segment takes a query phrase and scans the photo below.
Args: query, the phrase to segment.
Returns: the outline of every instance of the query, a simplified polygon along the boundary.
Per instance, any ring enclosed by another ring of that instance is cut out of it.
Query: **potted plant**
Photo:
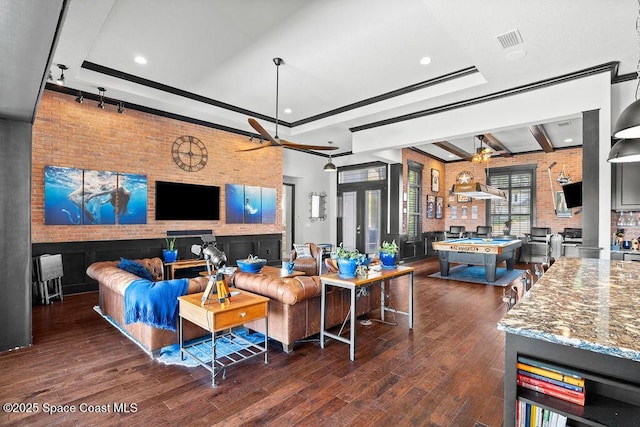
[[[399,248],[394,239],[391,243],[384,240],[379,250],[379,254],[381,263],[383,268],[395,268],[397,259],[397,255],[399,251]]]
[[[166,249],[163,249],[163,257],[165,262],[168,263],[175,262],[177,259],[178,254],[178,250],[174,248],[176,239],[175,237],[171,239],[165,237],[165,240],[167,247]]]
[[[352,251],[350,250],[346,250],[343,246],[342,241],[336,250],[335,255],[337,261],[339,272],[339,276],[345,278],[356,278],[356,270],[362,259],[362,256],[357,249]]]

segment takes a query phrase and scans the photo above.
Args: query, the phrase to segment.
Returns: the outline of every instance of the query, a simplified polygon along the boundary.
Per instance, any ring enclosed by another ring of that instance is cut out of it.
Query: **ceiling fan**
[[[276,105],[275,136],[273,137],[263,128],[257,120],[253,118],[249,118],[248,121],[251,127],[257,131],[257,132],[267,141],[256,146],[245,149],[237,150],[240,151],[249,151],[256,150],[272,146],[282,146],[292,148],[312,150],[333,150],[338,149],[338,147],[332,146],[325,146],[301,144],[281,140],[278,136],[278,101],[279,73],[279,66],[285,63],[282,58],[277,57],[272,59],[276,66],[276,72],[277,76],[276,85]]]

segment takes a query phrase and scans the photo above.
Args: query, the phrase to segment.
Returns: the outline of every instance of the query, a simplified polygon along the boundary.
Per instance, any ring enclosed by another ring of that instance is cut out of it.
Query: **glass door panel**
[[[375,253],[380,246],[381,230],[381,190],[367,190],[365,193],[364,215],[365,219],[365,229],[366,229],[364,245],[364,251],[369,254]]]
[[[342,192],[342,242],[345,249],[354,250],[357,246],[357,237],[359,230],[357,216],[357,192],[355,191]]]

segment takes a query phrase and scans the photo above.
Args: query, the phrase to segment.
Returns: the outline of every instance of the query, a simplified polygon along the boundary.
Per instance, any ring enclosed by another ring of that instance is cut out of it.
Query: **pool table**
[[[522,246],[521,240],[501,239],[464,238],[462,239],[455,239],[433,242],[433,249],[438,251],[440,270],[441,276],[448,276],[451,262],[473,265],[484,265],[486,272],[486,282],[495,282],[496,278],[496,268],[502,261],[506,261],[507,270],[513,270],[515,266],[516,254],[516,249]]]

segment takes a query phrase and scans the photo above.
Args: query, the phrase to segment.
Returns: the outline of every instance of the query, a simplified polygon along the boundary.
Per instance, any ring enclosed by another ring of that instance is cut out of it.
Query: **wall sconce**
[[[64,71],[68,69],[68,67],[62,64],[58,64],[57,66],[61,71],[61,76],[56,80],[56,84],[60,86],[64,86],[65,82]]]
[[[98,108],[103,109],[105,108],[104,100],[104,96],[106,91],[106,89],[102,87],[98,87],[100,99],[99,103],[97,104]]]

